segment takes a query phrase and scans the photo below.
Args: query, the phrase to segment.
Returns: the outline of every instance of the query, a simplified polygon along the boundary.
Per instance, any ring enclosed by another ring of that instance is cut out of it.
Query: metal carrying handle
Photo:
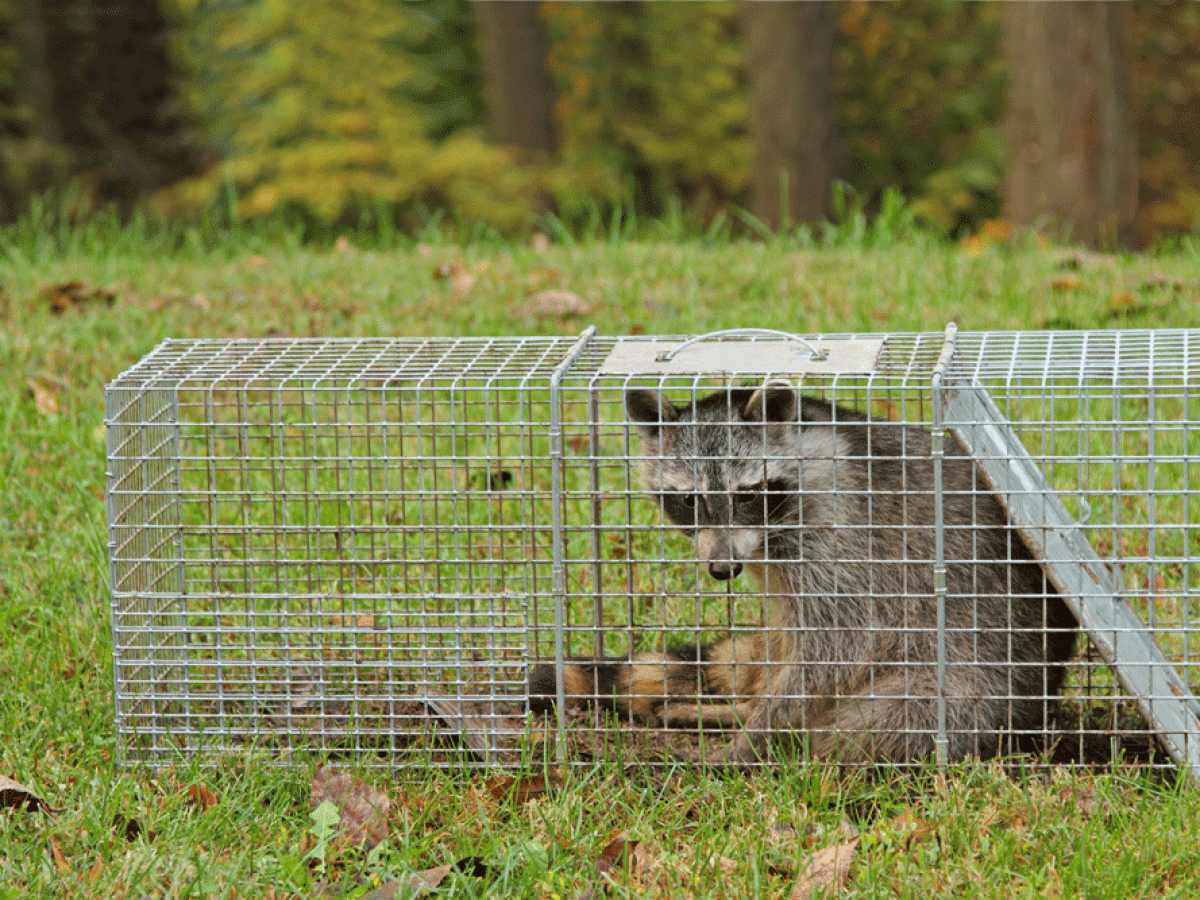
[[[701,342],[724,337],[768,336],[783,338],[803,344],[810,352],[811,360],[820,361],[826,358],[828,352],[822,350],[805,338],[783,331],[764,328],[734,328],[714,331],[691,338],[673,349],[659,353],[656,357],[656,362],[670,362],[677,354],[690,346]]]

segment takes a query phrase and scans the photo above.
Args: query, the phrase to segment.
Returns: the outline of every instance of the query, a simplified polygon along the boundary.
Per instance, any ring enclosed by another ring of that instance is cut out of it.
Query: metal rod
[[[936,604],[937,652],[937,734],[935,738],[935,755],[939,767],[944,769],[948,761],[947,706],[947,659],[946,630],[947,572],[945,554],[944,492],[943,477],[944,448],[943,407],[944,403],[943,378],[955,352],[957,327],[952,321],[945,328],[942,349],[931,376],[932,411],[931,452],[933,467],[935,522],[935,552],[933,581]]]

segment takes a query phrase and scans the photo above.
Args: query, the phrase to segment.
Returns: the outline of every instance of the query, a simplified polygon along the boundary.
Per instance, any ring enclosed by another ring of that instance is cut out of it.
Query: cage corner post
[[[566,655],[565,644],[566,614],[566,557],[563,512],[565,504],[562,479],[564,459],[562,421],[562,383],[578,360],[595,338],[596,330],[594,326],[588,326],[554,369],[549,380],[550,419],[548,436],[550,459],[552,524],[552,569],[551,588],[555,607],[554,640],[556,695],[555,706],[556,728],[556,741],[555,760],[561,767],[566,761],[566,725],[564,715],[566,704],[563,676]]]
[[[935,756],[938,767],[944,771],[947,765],[949,740],[947,729],[947,575],[944,504],[944,478],[945,436],[944,415],[945,397],[943,384],[946,370],[956,351],[957,323],[949,322],[945,328],[942,348],[931,373],[930,384],[932,404],[931,455],[932,459],[935,519],[935,555],[933,563],[933,583],[936,604],[937,660],[937,730],[935,738]]]
[[[106,488],[114,689],[119,765],[127,766],[139,761],[154,764],[167,750],[167,738],[190,738],[190,711],[186,704],[187,664],[183,559],[179,549],[180,530],[179,417],[177,392],[167,388],[117,382],[106,386]]]

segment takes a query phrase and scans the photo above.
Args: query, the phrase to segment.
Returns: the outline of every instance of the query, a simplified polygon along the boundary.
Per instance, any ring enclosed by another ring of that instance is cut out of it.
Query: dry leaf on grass
[[[389,881],[362,895],[360,900],[393,900],[397,897],[405,897],[418,896],[436,889],[454,867],[451,863],[411,874],[402,881]]]
[[[40,415],[45,416],[57,415],[59,408],[56,395],[52,389],[41,382],[32,378],[27,378],[26,383],[32,394],[37,409]]]
[[[53,860],[56,868],[60,874],[65,874],[70,871],[70,867],[63,854],[56,836],[51,835],[49,839],[51,854]]]
[[[61,811],[50,806],[38,795],[30,789],[16,781],[4,775],[0,775],[0,809],[15,808],[19,809],[24,808],[30,811],[39,811],[53,813]]]
[[[98,302],[110,307],[115,301],[115,293],[101,288],[89,288],[77,279],[44,287],[39,292],[39,298],[49,305],[51,312],[57,316],[74,309],[80,308],[86,304]]]
[[[115,813],[112,820],[113,830],[118,834],[123,834],[126,841],[131,842],[136,840],[144,834],[148,842],[153,842],[156,836],[154,831],[144,829],[140,822],[135,818],[131,818],[119,813]]]
[[[640,842],[630,840],[627,833],[623,831],[614,836],[601,852],[595,863],[598,879],[588,886],[580,896],[578,900],[592,900],[596,895],[598,886],[603,890],[609,882],[613,872],[622,870],[628,865],[632,874],[638,859],[636,852]]]
[[[848,879],[850,865],[860,840],[856,838],[818,851],[810,856],[804,871],[796,883],[790,895],[790,900],[807,900],[818,892],[844,885]]]
[[[399,896],[407,897],[416,896],[431,892],[440,886],[450,872],[457,872],[477,878],[487,878],[493,871],[480,857],[464,857],[451,864],[445,864],[417,872],[405,877],[402,881],[389,881],[361,896],[361,900],[391,900]]]
[[[515,776],[499,775],[485,781],[484,785],[495,800],[499,801],[512,796],[519,804],[546,794],[555,789],[561,788],[565,781],[562,770],[550,770],[544,774],[538,773],[519,777]]]
[[[196,783],[189,786],[188,790],[189,802],[194,806],[201,810],[207,810],[218,803],[215,793],[203,783]]]
[[[1058,799],[1068,806],[1072,806],[1075,812],[1083,819],[1089,819],[1098,815],[1106,817],[1110,816],[1112,812],[1112,806],[1109,800],[1097,794],[1093,785],[1084,784],[1077,787],[1068,787],[1059,793]]]
[[[572,317],[590,315],[593,307],[572,291],[557,289],[547,289],[534,293],[518,311],[518,317],[525,318],[547,319],[551,318],[564,319]]]
[[[450,263],[444,263],[435,267],[433,275],[435,280],[445,280],[449,282],[452,296],[456,299],[461,300],[470,292],[477,280],[476,275],[470,271],[462,261],[455,261]]]
[[[314,809],[327,800],[339,808],[340,814],[337,834],[331,843],[337,848],[358,847],[371,850],[389,835],[387,816],[392,803],[386,794],[346,773],[320,765],[314,774],[311,785],[311,804]]]
[[[1088,290],[1088,286],[1079,277],[1072,275],[1064,275],[1053,278],[1050,283],[1051,289],[1057,292],[1080,291]]]

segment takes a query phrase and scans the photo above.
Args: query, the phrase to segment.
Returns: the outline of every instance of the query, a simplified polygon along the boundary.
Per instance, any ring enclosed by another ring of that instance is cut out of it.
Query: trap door
[[[978,384],[946,385],[942,393],[943,419],[974,458],[985,482],[1005,508],[1007,516],[1123,686],[1129,691],[1172,759],[1194,777],[1200,777],[1200,704],[1159,647],[1152,634],[1131,607],[1122,600],[1106,564],[1098,556],[984,387]]]

